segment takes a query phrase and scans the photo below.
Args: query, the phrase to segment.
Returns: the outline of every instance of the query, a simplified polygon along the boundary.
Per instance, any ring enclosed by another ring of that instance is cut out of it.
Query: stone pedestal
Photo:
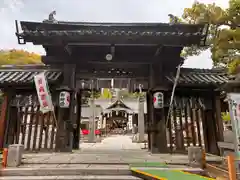
[[[140,134],[138,133],[136,134],[134,134],[132,140],[133,143],[143,143],[148,141],[148,134],[144,134],[144,140],[140,139]]]
[[[21,163],[23,153],[24,149],[24,146],[20,144],[11,144],[13,145],[9,145],[8,151],[7,164],[8,167],[16,167],[20,165]]]
[[[188,155],[189,165],[192,167],[198,167],[202,168],[204,165],[205,159],[203,157],[203,151],[201,147],[188,147]]]

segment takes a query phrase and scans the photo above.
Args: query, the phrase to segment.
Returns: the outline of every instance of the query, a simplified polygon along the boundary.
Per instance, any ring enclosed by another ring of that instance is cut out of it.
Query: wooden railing
[[[234,149],[235,151],[234,145],[233,143],[225,142],[218,142],[218,146],[223,155],[225,150],[226,152],[227,150],[228,154],[224,156],[221,156],[222,160],[222,161],[221,165],[219,165],[207,164],[207,170],[212,173],[216,175],[220,180],[221,178],[223,179],[225,178],[229,180],[237,180],[237,176],[239,176],[240,174],[237,174],[235,165],[237,160],[238,162],[239,160],[240,159],[236,159]],[[214,154],[213,156],[215,156]]]

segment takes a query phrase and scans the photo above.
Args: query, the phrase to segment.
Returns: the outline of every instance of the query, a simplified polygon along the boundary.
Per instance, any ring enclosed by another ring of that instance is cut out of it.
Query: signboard
[[[164,96],[162,92],[156,92],[155,94],[154,92],[153,98],[153,102],[154,108],[159,109],[164,107]]]
[[[62,91],[64,92],[60,92],[59,97],[59,107],[62,108],[69,108],[70,104],[70,93],[66,91]]]
[[[40,104],[40,111],[42,111],[42,113],[46,113],[54,110],[53,107],[51,96],[49,91],[47,81],[45,77],[44,72],[42,73],[37,74],[39,75],[34,76],[34,80],[37,93],[39,102]]]
[[[236,167],[237,168],[237,172],[240,172],[240,160],[239,162],[240,154],[240,93],[229,93],[228,96],[229,107],[231,119],[232,129],[235,134],[235,138],[234,141],[236,157],[238,159]]]
[[[128,120],[128,126],[129,130],[132,130],[133,126],[133,115],[131,115],[133,114],[129,115]]]
[[[98,128],[96,129],[101,129],[102,127],[102,116],[100,116],[97,122],[97,126]]]

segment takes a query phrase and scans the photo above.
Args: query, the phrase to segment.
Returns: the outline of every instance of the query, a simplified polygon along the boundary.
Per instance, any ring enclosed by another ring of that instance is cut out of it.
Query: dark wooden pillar
[[[147,125],[148,141],[148,148],[150,152],[151,150],[152,144],[151,139],[152,141],[151,134],[152,122],[153,116],[152,118],[153,114],[153,108],[151,107],[152,105],[152,94],[150,90],[146,93],[147,109]]]
[[[217,138],[218,141],[224,141],[223,134],[224,129],[223,125],[223,121],[221,115],[221,107],[220,92],[216,92],[215,98],[214,107],[216,114],[215,118],[216,117]]]
[[[165,117],[164,108],[162,109],[154,109],[153,102],[153,94],[158,91],[162,91],[164,88],[162,82],[163,82],[163,78],[162,65],[159,63],[155,63],[150,66],[149,73],[149,88],[147,101],[148,109],[148,119],[150,123],[151,124],[149,129],[150,131],[150,149],[152,153],[168,153],[166,134]]]
[[[18,110],[16,106],[10,106],[9,111],[10,112],[8,116],[9,121],[8,126],[8,135],[6,143],[6,144],[10,145],[8,144],[14,144],[14,139],[16,127],[17,124],[16,123],[17,119],[18,120],[17,116],[18,114]]]
[[[81,90],[77,92],[76,97],[76,124],[74,125],[73,134],[73,149],[79,149],[80,137],[80,132],[81,116],[81,108],[82,104],[81,103],[82,92]]]
[[[1,107],[0,122],[0,151],[3,148],[4,144],[4,140],[5,128],[6,124],[7,110],[8,102],[8,98],[7,94],[4,94],[3,97],[3,101]]]
[[[203,126],[207,142],[206,140],[205,142],[207,148],[207,152],[209,153],[218,155],[219,154],[219,150],[217,144],[217,135],[216,120],[214,104],[214,96],[212,93],[211,98],[209,95],[208,99],[206,96],[205,103],[205,109],[203,115],[204,113],[204,118],[203,122],[204,124]]]
[[[155,151],[153,148],[152,152],[155,153],[165,153],[169,152],[167,147],[166,130],[165,119],[165,115],[164,108],[162,109],[155,109],[155,125],[153,126],[157,127],[156,131],[154,131],[154,136],[156,144]],[[167,115],[167,112],[166,113]]]
[[[11,127],[13,124],[11,117],[11,113],[15,114],[13,113],[15,112],[11,112],[11,102],[14,96],[14,92],[10,91],[9,89],[7,93],[6,94],[7,98],[6,102],[7,100],[6,112],[5,119],[4,130],[4,134],[3,147],[8,147],[9,143],[12,143],[8,140],[12,140],[13,139],[12,135],[13,137],[14,131],[12,134],[12,131],[13,127]]]
[[[69,108],[59,108],[58,115],[58,128],[56,141],[56,151],[61,152],[71,152],[73,147],[73,124],[77,124],[75,122],[74,114],[75,102],[75,89],[76,83],[75,74],[76,65],[74,64],[64,64],[63,67],[63,81],[62,85],[58,89],[59,92],[63,91],[67,91],[70,92],[70,104]]]

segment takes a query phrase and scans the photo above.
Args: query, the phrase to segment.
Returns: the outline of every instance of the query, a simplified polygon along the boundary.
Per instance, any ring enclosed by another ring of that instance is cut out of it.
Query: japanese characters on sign
[[[153,102],[154,108],[159,109],[164,107],[164,96],[162,92],[156,92],[155,94],[154,92],[153,98]]]
[[[37,93],[39,102],[40,104],[40,110],[44,113],[46,113],[50,111],[53,111],[53,106],[50,93],[48,89],[48,85],[45,77],[44,72],[42,73],[37,74],[39,75],[34,76],[34,80]]]
[[[69,108],[70,104],[70,93],[66,91],[62,91],[64,92],[60,92],[59,99],[59,106],[62,108]]]

